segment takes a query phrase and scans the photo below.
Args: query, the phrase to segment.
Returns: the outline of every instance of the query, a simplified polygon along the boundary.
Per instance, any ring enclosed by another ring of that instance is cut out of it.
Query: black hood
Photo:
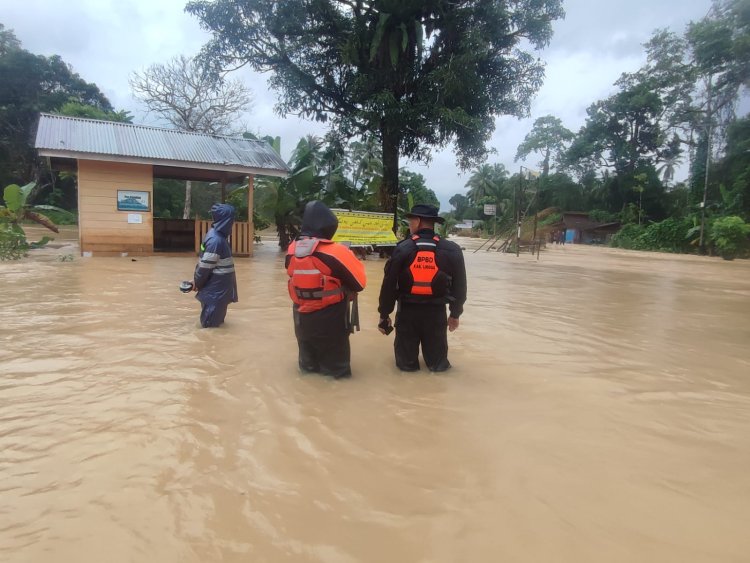
[[[331,210],[323,203],[319,201],[312,201],[306,204],[303,216],[301,235],[306,236],[327,239],[332,239],[336,232],[338,225],[338,220]]]

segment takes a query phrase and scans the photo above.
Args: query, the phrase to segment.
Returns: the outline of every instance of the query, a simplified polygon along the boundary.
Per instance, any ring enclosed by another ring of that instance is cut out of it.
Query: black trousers
[[[444,371],[451,367],[447,357],[448,350],[447,335],[447,314],[445,305],[436,305],[401,303],[395,319],[395,339],[394,346],[396,363],[397,367],[403,371],[415,371],[420,369],[418,356],[420,345],[425,363],[429,370],[437,372]]]
[[[302,314],[295,310],[293,311],[295,331],[299,352],[299,367],[304,372],[313,372],[340,378],[351,376],[350,357],[349,329],[346,325],[346,303],[342,302],[313,313]]]

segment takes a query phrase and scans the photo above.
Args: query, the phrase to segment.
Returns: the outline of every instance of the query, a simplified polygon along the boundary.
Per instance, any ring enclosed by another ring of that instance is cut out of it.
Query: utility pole
[[[705,246],[704,237],[707,196],[709,173],[711,149],[711,122],[712,124],[711,106],[712,75],[709,75],[707,89],[707,117],[706,150],[706,156],[703,197],[701,207],[701,221],[699,243],[700,253],[705,254]]]
[[[525,166],[521,165],[519,172],[519,194],[517,200],[516,218],[517,224],[516,254],[517,258],[520,254],[521,220],[521,210],[523,190],[523,169],[529,170]]]

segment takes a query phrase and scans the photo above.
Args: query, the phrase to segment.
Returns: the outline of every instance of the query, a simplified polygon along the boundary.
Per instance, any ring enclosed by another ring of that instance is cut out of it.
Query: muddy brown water
[[[59,246],[17,263],[0,263],[2,320],[0,354],[0,561],[15,562],[496,562],[746,562],[750,554],[750,262],[648,254],[585,247],[552,247],[536,258],[466,251],[470,296],[460,328],[448,338],[454,369],[445,375],[401,374],[393,365],[392,338],[377,333],[377,295],[384,261],[367,260],[369,286],[360,299],[362,330],[352,338],[354,378],[344,382],[299,374],[282,258],[267,240],[252,259],[237,259],[240,303],[230,308],[225,328],[201,331],[197,326],[199,303],[176,288],[193,270],[193,257],[54,259],[70,250]]]

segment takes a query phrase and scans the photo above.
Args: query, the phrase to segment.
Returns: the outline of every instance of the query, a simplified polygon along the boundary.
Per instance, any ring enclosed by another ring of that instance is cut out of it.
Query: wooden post
[[[221,189],[221,203],[226,203],[226,182],[225,178],[222,177],[220,185]]]
[[[253,216],[254,194],[254,176],[249,174],[248,179],[248,236],[248,248],[249,256],[252,257],[254,252],[254,227]]]

